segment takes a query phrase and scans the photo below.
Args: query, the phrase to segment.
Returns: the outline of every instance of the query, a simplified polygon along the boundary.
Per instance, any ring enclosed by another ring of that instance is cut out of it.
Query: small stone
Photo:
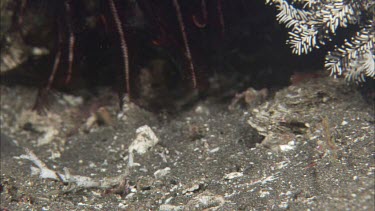
[[[40,146],[50,143],[59,133],[60,132],[53,127],[46,127],[45,130],[46,130],[44,135],[38,139],[38,146]]]
[[[243,173],[241,172],[233,172],[226,174],[224,177],[225,180],[231,180],[235,178],[242,177],[243,175]]]
[[[148,125],[144,125],[136,130],[137,136],[136,138],[129,147],[129,152],[136,152],[141,155],[147,152],[148,151],[160,141],[152,130]]]
[[[49,54],[49,50],[47,48],[39,47],[33,47],[31,50],[31,54],[35,56],[41,56]]]
[[[82,97],[80,96],[76,96],[65,94],[62,96],[64,101],[71,106],[74,106],[75,107],[83,104],[84,101]]]
[[[216,148],[210,150],[209,153],[214,153],[219,151],[220,149],[220,147],[216,147]]]
[[[159,207],[159,211],[180,211],[184,210],[184,206],[178,206],[166,204],[164,204]]]
[[[295,146],[292,146],[288,144],[289,145],[279,145],[281,151],[285,151],[283,152],[289,151],[295,149]]]
[[[111,115],[108,110],[108,109],[104,107],[100,107],[97,111],[96,114],[97,120],[99,124],[109,125],[110,126],[114,124],[113,120],[112,119]]]
[[[156,179],[160,179],[164,177],[168,174],[170,173],[171,168],[167,167],[166,168],[157,170],[154,174],[154,176]]]
[[[155,134],[152,130],[148,125],[144,125],[136,130],[137,135],[136,139],[132,142],[128,149],[129,153],[128,165],[130,166],[134,166],[137,164],[135,163],[134,162],[134,152],[138,153],[138,154],[142,155],[144,154],[155,146],[159,141],[159,140]]]
[[[348,122],[344,120],[345,121],[342,121],[341,125],[344,126],[348,124]]]
[[[225,203],[225,200],[223,196],[219,195],[215,195],[209,192],[205,192],[201,194],[200,194],[189,201],[186,205],[185,210],[217,210],[221,208]]]
[[[136,194],[134,193],[128,193],[130,194],[126,195],[125,199],[130,200],[128,199],[134,198],[132,197]]]
[[[127,208],[127,204],[121,203],[119,203],[118,207],[121,209],[126,209]]]
[[[287,202],[282,202],[277,206],[282,209],[287,209],[289,206]]]
[[[154,181],[154,179],[148,176],[146,177],[140,177],[137,182],[137,189],[140,190],[144,191],[145,190],[150,190],[153,185]]]
[[[194,184],[193,186],[182,191],[182,192],[185,196],[185,194],[190,194],[194,192],[199,190],[201,187],[199,184]]]
[[[270,192],[269,191],[261,190],[260,193],[259,197],[262,198],[266,197],[266,196],[270,195]]]
[[[296,144],[294,140],[293,141],[289,141],[288,144],[290,146],[295,146]]]
[[[196,107],[195,112],[198,114],[202,114],[209,115],[210,113],[207,107],[200,105]]]
[[[169,197],[169,198],[165,200],[165,204],[169,204],[173,199],[175,197]]]

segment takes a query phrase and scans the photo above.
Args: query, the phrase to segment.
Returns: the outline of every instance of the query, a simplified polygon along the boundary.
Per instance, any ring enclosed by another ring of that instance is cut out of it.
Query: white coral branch
[[[96,179],[85,176],[75,175],[71,175],[68,169],[64,167],[64,174],[55,171],[48,168],[46,164],[39,159],[33,152],[26,148],[26,154],[19,157],[23,159],[30,160],[38,168],[39,172],[39,177],[43,179],[61,180],[63,183],[74,184],[76,188],[99,188],[106,189],[121,185],[125,180],[129,172],[127,168],[125,173],[115,177],[106,177],[102,179]],[[35,172],[35,167],[32,166],[32,171]]]
[[[26,149],[26,155],[21,155],[20,158],[29,160],[33,162],[38,168],[39,170],[40,178],[57,180],[59,179],[59,175],[54,171],[49,169],[44,162],[41,161],[33,152],[28,149]],[[33,168],[33,172],[36,172],[35,168],[34,170]]]

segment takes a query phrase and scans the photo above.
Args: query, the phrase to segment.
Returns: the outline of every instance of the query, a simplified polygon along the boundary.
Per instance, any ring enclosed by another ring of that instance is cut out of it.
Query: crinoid
[[[35,74],[30,71],[29,75],[43,75],[42,79],[33,79],[29,81],[38,81],[37,86],[41,88],[35,104],[36,109],[45,103],[44,97],[53,89],[72,89],[78,84],[90,89],[101,85],[109,85],[116,89],[121,107],[125,96],[133,102],[140,104],[146,100],[157,101],[158,107],[163,107],[163,102],[169,102],[193,90],[198,90],[200,94],[218,78],[225,90],[236,88],[245,90],[250,86],[260,89],[266,87],[278,87],[287,85],[293,72],[300,69],[321,69],[324,65],[324,49],[310,57],[299,58],[293,57],[284,42],[287,34],[276,22],[273,8],[266,5],[262,1],[184,0],[103,0],[99,1],[77,0],[3,0],[0,9],[5,5],[13,13],[10,30],[0,29],[0,45],[10,37],[16,40],[20,36],[29,47],[43,47],[49,52],[44,58],[43,67],[39,65],[32,70],[40,71]],[[27,54],[28,50],[18,48],[18,52]],[[331,62],[326,64],[336,64],[333,57],[328,56]],[[21,56],[15,64],[25,61]],[[214,80],[210,80],[216,73],[218,77]],[[40,73],[42,68],[49,71]],[[1,56],[0,62],[7,57]],[[2,49],[2,55],[8,48]],[[7,46],[18,46],[11,43]],[[271,1],[276,3],[285,1]]]
[[[102,43],[100,47],[104,53],[108,53],[108,47],[102,47],[111,42],[118,42],[114,51],[118,52],[117,57],[121,54],[121,59],[117,61],[121,63],[122,71],[117,71],[116,78],[122,78],[118,91],[121,105],[125,92],[129,99],[133,100],[133,87],[137,87],[135,79],[140,70],[139,66],[144,66],[145,60],[155,60],[155,58],[149,59],[157,53],[166,55],[172,64],[177,66],[178,71],[186,69],[189,73],[192,88],[200,87],[197,66],[202,59],[196,59],[204,54],[199,52],[198,46],[195,50],[191,49],[202,44],[198,41],[207,42],[206,40],[201,40],[200,35],[209,31],[220,32],[217,40],[223,37],[225,27],[221,0],[210,1],[206,0],[183,1],[179,0],[161,0],[156,2],[148,0],[107,0],[103,1],[65,0],[54,1],[40,0],[16,0],[11,5],[15,7],[14,18],[15,25],[25,32],[24,28],[42,25],[52,28],[48,30],[44,29],[40,32],[53,34],[55,44],[47,39],[45,45],[56,46],[49,49],[55,54],[49,77],[43,89],[40,90],[35,108],[39,107],[43,95],[48,92],[58,83],[68,86],[80,65],[88,52],[84,52],[84,43],[96,36],[99,40],[108,39]],[[29,13],[34,13],[33,18],[38,19],[32,22],[26,19],[32,17]],[[152,56],[146,51],[155,51]],[[241,2],[236,0],[236,4]]]

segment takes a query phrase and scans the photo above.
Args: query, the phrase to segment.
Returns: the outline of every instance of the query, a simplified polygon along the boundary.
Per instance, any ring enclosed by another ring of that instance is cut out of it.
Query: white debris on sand
[[[286,152],[292,150],[294,150],[296,147],[295,141],[291,141],[286,145],[279,145],[281,151]]]
[[[55,138],[57,138],[62,127],[62,119],[60,115],[51,112],[47,112],[45,116],[41,115],[34,111],[27,110],[22,112],[18,120],[17,121],[18,126],[20,130],[24,130],[24,128],[29,128],[29,130],[35,131],[41,133],[42,135],[38,138],[37,143],[38,146],[40,146],[51,143]]]
[[[19,156],[23,159],[30,160],[37,167],[31,166],[31,170],[33,175],[38,174],[40,178],[45,179],[59,180],[64,183],[76,185],[68,191],[79,188],[101,188],[105,189],[120,185],[126,180],[126,176],[129,174],[128,170],[123,174],[113,177],[107,177],[100,179],[95,179],[85,176],[75,175],[71,175],[68,168],[64,168],[64,174],[55,171],[48,168],[46,164],[39,159],[33,152],[26,148],[26,154]]]
[[[154,177],[157,179],[163,178],[164,177],[170,173],[171,169],[172,168],[167,167],[166,168],[157,170],[158,171],[154,172]]]
[[[37,142],[38,146],[40,146],[50,143],[54,138],[55,137],[59,134],[59,131],[57,130],[53,127],[46,127],[46,128],[45,132],[43,136],[39,138]]]
[[[134,162],[134,152],[138,153],[138,154],[142,155],[144,154],[155,146],[159,141],[159,140],[155,134],[152,130],[148,125],[143,125],[145,126],[139,127],[136,131],[137,135],[135,139],[131,144],[129,147],[129,161],[128,165],[131,166],[137,165]]]
[[[243,173],[241,172],[233,172],[226,174],[224,177],[225,180],[231,180],[235,178],[242,177],[243,175]]]
[[[210,192],[207,191],[200,194],[193,198],[188,202],[184,208],[186,209],[184,210],[218,210],[225,204],[225,200],[223,196],[214,194]]]
[[[148,125],[144,125],[136,130],[137,136],[136,138],[129,147],[129,151],[131,152],[135,152],[134,151],[141,155],[145,153],[159,142],[159,140],[156,136],[154,132],[152,130]]]

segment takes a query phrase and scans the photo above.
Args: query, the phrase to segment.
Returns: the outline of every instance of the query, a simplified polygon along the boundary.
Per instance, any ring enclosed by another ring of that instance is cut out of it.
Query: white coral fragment
[[[148,151],[156,145],[159,141],[159,139],[148,125],[143,125],[145,126],[139,127],[136,131],[137,135],[136,138],[131,144],[128,149],[129,153],[129,158],[128,165],[131,166],[137,165],[134,162],[134,153],[137,153],[141,155],[145,154]]]
[[[85,176],[75,175],[71,175],[68,169],[64,167],[64,174],[55,171],[48,168],[46,164],[37,157],[33,152],[26,148],[26,154],[19,156],[23,159],[29,160],[37,167],[31,166],[31,171],[33,175],[38,174],[40,178],[45,179],[59,180],[63,182],[63,183],[72,184],[76,186],[72,190],[78,188],[110,188],[114,186],[120,185],[125,179],[128,174],[128,169],[126,169],[125,173],[118,176],[112,177],[107,177],[100,179],[96,179]]]
[[[159,142],[159,140],[155,134],[152,130],[148,125],[144,125],[136,130],[137,135],[135,140],[133,141],[129,147],[129,152],[136,152],[141,155],[145,153]]]

